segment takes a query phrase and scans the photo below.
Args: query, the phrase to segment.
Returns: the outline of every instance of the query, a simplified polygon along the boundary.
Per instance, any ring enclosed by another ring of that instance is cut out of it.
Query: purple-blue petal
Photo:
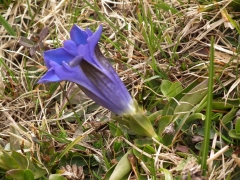
[[[69,54],[70,54],[74,56],[78,56],[77,48],[78,50],[78,48],[75,42],[71,40],[66,40],[65,42],[64,40],[63,47]]]
[[[102,96],[98,96],[94,93],[93,92],[91,89],[86,89],[85,87],[79,86],[86,95],[93,100],[98,104],[104,107],[117,114],[123,114],[125,112],[126,108],[119,108],[117,102],[113,103],[104,97]],[[127,104],[124,106],[127,107]]]
[[[117,107],[115,107],[115,104],[111,104],[101,93],[98,88],[96,88],[88,78],[83,72],[80,66],[73,67],[69,67],[68,64],[67,64],[63,62],[62,66],[60,66],[54,62],[51,62],[52,69],[54,69],[54,71],[60,80],[61,81],[70,81],[75,83],[78,84],[85,93],[96,102],[101,105],[111,110],[112,108],[110,107],[114,107],[114,109],[117,109]]]
[[[94,52],[95,47],[98,43],[101,37],[103,27],[102,29],[102,25],[100,25],[96,31],[97,32],[93,33],[93,35],[87,39],[88,44],[89,44],[90,51],[93,52]]]
[[[90,51],[88,43],[87,45],[79,45],[78,48],[78,52],[79,56],[82,56],[83,58],[84,59],[88,61],[90,62],[88,63],[96,64],[94,65],[99,66],[98,61],[94,59],[94,52]]]
[[[40,83],[44,83],[57,82],[61,81],[57,75],[55,73],[54,69],[49,69],[51,70],[48,70],[46,74],[37,82]]]
[[[111,78],[111,80],[117,84],[118,84],[118,87],[121,92],[123,92],[123,93],[126,97],[126,99],[130,100],[131,98],[131,97],[127,91],[126,87],[125,86],[122,82],[110,63],[101,52],[99,47],[98,44],[95,48],[95,57],[98,61],[100,64],[102,69],[107,76]]]
[[[67,63],[63,62],[61,66],[60,66],[54,62],[51,62],[52,68],[53,69],[54,69],[56,74],[61,81],[70,81],[82,86],[86,87],[87,88],[91,87],[92,84],[90,82],[86,76],[82,71],[80,67],[81,66],[70,67]],[[96,93],[98,92],[93,92]]]
[[[76,25],[74,24],[70,32],[70,36],[73,41],[78,45],[83,44],[87,44],[87,42],[88,34],[83,30]]]
[[[91,64],[87,61],[84,60],[80,62],[80,66],[88,79],[89,79],[97,91],[101,93],[105,100],[107,100],[108,104],[112,104],[110,105],[114,107],[111,107],[106,104],[104,105],[103,106],[109,109],[114,112],[119,114],[119,112],[123,113],[123,112],[127,111],[128,105],[132,102],[132,98],[123,84],[120,79],[116,81],[116,78],[112,79],[111,74],[102,71]]]
[[[83,57],[81,56],[76,56],[69,64],[70,67],[80,66],[79,65],[81,61],[82,59],[83,61]]]
[[[59,49],[49,50],[44,52],[44,57],[45,63],[48,69],[50,69],[51,68],[50,61],[53,61],[60,65],[61,65],[63,61],[67,62],[67,63],[71,61],[74,57],[74,56],[70,54],[63,48],[57,48]]]
[[[85,30],[88,36],[89,37],[93,35],[93,32],[88,28]]]

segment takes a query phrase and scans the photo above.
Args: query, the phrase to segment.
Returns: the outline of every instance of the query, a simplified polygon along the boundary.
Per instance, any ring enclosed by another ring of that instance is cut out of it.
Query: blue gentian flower
[[[48,83],[53,82],[68,81],[76,83],[82,90],[86,95],[92,99],[97,103],[102,106],[117,114],[121,115],[126,114],[131,114],[135,112],[134,102],[126,88],[122,82],[109,62],[104,56],[101,52],[98,43],[100,39],[102,31],[102,26],[100,25],[95,33],[89,29],[83,30],[76,25],[74,25],[70,31],[70,35],[71,39],[64,41],[63,46],[57,49],[46,51],[44,53],[44,57],[45,63],[48,69],[47,73],[37,82],[40,83]]]

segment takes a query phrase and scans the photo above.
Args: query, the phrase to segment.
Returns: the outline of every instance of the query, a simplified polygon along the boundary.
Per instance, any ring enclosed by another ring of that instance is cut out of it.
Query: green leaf
[[[10,24],[9,26],[9,24],[0,13],[0,22],[4,27],[10,35],[15,36],[16,36],[16,34],[14,30],[12,28]]]
[[[123,143],[121,139],[116,139],[118,140],[115,140],[113,144],[114,152],[118,152],[122,146],[122,142]]]
[[[113,172],[117,164],[113,165],[110,169],[109,168],[106,174],[105,173],[105,177],[104,180],[109,180],[109,179]],[[94,172],[93,172],[94,174],[96,173]]]
[[[151,139],[134,139],[134,145],[135,145],[140,148],[141,147],[143,147],[148,144],[152,144],[153,142],[153,140]]]
[[[196,131],[197,134],[203,137],[204,137],[204,133],[205,127],[200,127],[202,128],[198,128]],[[215,134],[214,130],[212,129],[211,128],[210,135],[210,139],[213,139]]]
[[[223,8],[221,12],[223,12],[230,23],[235,27],[239,34],[240,34],[240,29],[239,24],[234,21],[230,16],[227,11],[225,7],[224,10]]]
[[[238,108],[232,108],[230,112],[229,112],[222,118],[222,122],[225,124],[226,124],[234,119],[237,111],[238,111]]]
[[[76,144],[84,138],[85,137],[80,135],[79,137],[78,137],[66,146],[66,148],[64,148],[64,149],[59,155],[57,158],[57,159],[61,159],[65,154],[67,154],[70,149]]]
[[[116,166],[114,170],[109,179],[110,180],[122,180],[122,178],[128,174],[131,170],[131,165],[128,159],[128,155],[133,153],[131,148],[121,159]]]
[[[149,122],[153,122],[152,123],[158,119],[158,117],[160,117],[162,113],[162,111],[157,111],[148,116],[148,119],[151,121]]]
[[[28,169],[24,171],[24,176],[25,180],[34,180],[34,176],[32,171]]]
[[[160,87],[161,87],[161,91],[163,94],[163,95],[167,97],[169,92],[169,90],[172,85],[172,83],[171,82],[167,80],[163,80]]]
[[[2,150],[3,155],[3,159],[2,159],[4,162],[9,168],[10,169],[16,169],[20,168],[20,167],[15,159],[12,158],[7,152],[3,151]]]
[[[46,169],[39,167],[35,162],[31,161],[29,161],[29,169],[33,172],[35,180],[36,179],[37,179],[44,176],[46,173],[47,175],[47,173]]]
[[[6,174],[6,178],[8,179],[21,180],[25,180],[24,174],[24,170],[14,169],[7,171]]]
[[[52,174],[49,176],[49,180],[68,180],[66,178],[59,174]]]
[[[143,154],[145,153],[141,153],[143,152],[147,153],[149,152],[145,152],[149,150],[144,148],[144,147],[140,149],[143,151],[141,152],[138,151],[139,150],[133,149],[133,153],[137,158],[138,159],[141,161],[142,161],[147,165],[151,164],[152,161],[154,161],[153,158],[149,157],[145,155]],[[156,153],[152,153],[152,152],[149,154],[154,154]]]
[[[230,109],[234,107],[234,105],[227,102],[227,103],[223,101],[216,101],[215,99],[212,103],[212,108],[216,110],[223,110]],[[239,103],[238,101],[237,103]]]
[[[160,168],[160,171],[163,172],[165,178],[163,179],[168,180],[173,180],[173,179],[172,175],[170,171],[164,168]]]
[[[178,115],[179,113],[181,117],[183,116],[191,110],[192,110],[194,106],[200,103],[202,99],[206,96],[207,92],[208,81],[206,80],[199,84],[187,93],[181,98],[179,102],[180,104],[175,108],[174,113],[174,114]]]
[[[15,159],[18,164],[21,170],[22,169],[24,170],[28,168],[29,163],[27,158],[23,155],[22,154],[15,151],[12,152],[12,157]]]
[[[163,80],[161,84],[161,91],[165,97],[167,97],[169,99],[172,97],[174,97],[182,91],[183,89],[180,83],[178,82],[173,83],[167,80]]]
[[[172,116],[168,115],[169,116],[162,116],[158,122],[158,135],[161,135],[164,131],[167,126],[172,122]]]
[[[162,114],[163,116],[168,115],[173,115],[174,113],[175,108],[178,106],[178,102],[176,101],[181,101],[179,100],[187,94],[185,93],[188,93],[190,91],[199,84],[198,80],[195,81],[183,90],[176,96],[175,97],[175,98],[170,100],[168,104],[167,104],[163,110]]]
[[[169,11],[174,14],[180,12],[178,10],[172,7],[168,4],[162,1],[163,0],[160,1],[154,5],[161,9],[165,10],[165,11],[169,12]]]
[[[151,123],[147,117],[147,116],[142,113],[137,113],[139,114],[134,114],[129,116],[129,128],[137,134],[140,135],[145,136],[158,138],[157,134],[155,132]]]
[[[10,150],[19,150],[20,148],[20,143],[18,138],[15,137],[20,134],[19,133],[11,124],[10,129]]]
[[[182,91],[183,89],[180,83],[178,82],[174,82],[176,83],[173,83],[168,91],[168,97],[174,97]]]
[[[174,134],[164,134],[164,136],[162,138],[162,143],[166,146],[168,146],[172,144],[173,142]]]
[[[3,170],[9,170],[10,169],[7,165],[7,163],[6,163],[1,159],[2,157],[0,159],[0,169]]]
[[[232,130],[230,130],[229,133],[228,133],[231,138],[238,139],[240,140],[240,135],[236,133],[236,130],[234,129]]]
[[[238,135],[240,135],[240,119],[238,118],[236,122],[235,128],[237,136]]]
[[[194,113],[192,114],[187,118],[186,123],[187,123],[191,122],[195,120],[200,120],[198,119],[203,120],[205,120],[206,116],[204,114],[200,113]]]

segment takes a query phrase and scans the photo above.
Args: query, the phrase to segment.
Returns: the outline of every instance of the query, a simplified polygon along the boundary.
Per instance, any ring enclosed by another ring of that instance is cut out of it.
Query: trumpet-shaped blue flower
[[[37,82],[40,83],[46,83],[64,81],[70,81],[75,83],[81,88],[83,92],[97,103],[117,114],[130,114],[135,112],[134,102],[129,93],[124,85],[107,59],[102,54],[98,45],[98,42],[101,36],[102,30],[102,26],[100,25],[96,32],[93,33],[90,29],[83,30],[74,24],[70,32],[71,39],[64,41],[63,46],[57,49],[51,50],[44,52],[44,57],[45,63],[48,69],[47,73]]]

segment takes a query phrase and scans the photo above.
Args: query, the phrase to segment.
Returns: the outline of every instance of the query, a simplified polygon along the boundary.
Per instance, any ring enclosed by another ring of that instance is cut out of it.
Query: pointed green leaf
[[[161,87],[161,91],[163,94],[163,95],[167,97],[169,92],[170,87],[172,86],[172,82],[171,82],[167,80],[163,80],[160,87]]]
[[[116,166],[114,170],[109,179],[110,180],[122,180],[124,176],[126,176],[131,170],[131,165],[128,159],[128,155],[133,153],[131,148],[121,159]]]
[[[68,180],[66,178],[59,174],[52,174],[49,176],[49,180]]]
[[[164,134],[162,138],[162,143],[166,146],[168,146],[172,144],[173,142],[174,134]]]
[[[167,3],[166,3],[163,1],[157,1],[159,2],[154,4],[154,5],[161,9],[165,10],[165,11],[169,12],[169,11],[174,14],[179,12],[179,11],[171,6]]]
[[[147,116],[141,113],[137,114],[135,114],[130,116],[129,123],[129,128],[137,134],[144,136],[153,137],[157,138],[157,134],[155,132],[151,123],[147,117]]]
[[[204,114],[200,113],[194,113],[192,114],[187,118],[186,123],[189,123],[195,120],[200,120],[198,119],[202,120],[205,120],[206,116]]]
[[[10,179],[21,180],[25,180],[24,174],[24,170],[14,169],[10,169],[12,170],[7,171],[5,177],[6,175],[6,178]]]
[[[207,79],[199,84],[187,93],[181,98],[179,102],[180,104],[175,108],[174,113],[175,115],[180,114],[180,116],[182,116],[187,113],[196,105],[200,103],[202,99],[206,96],[207,92],[208,83]]]
[[[19,132],[14,128],[16,127],[10,126],[10,133],[11,131],[10,136],[10,150],[19,150],[20,148],[20,144],[19,140],[16,136],[20,135],[19,134]]]
[[[148,116],[148,119],[151,121],[149,122],[153,122],[157,120],[159,116],[160,117],[162,115],[162,111],[160,110],[161,111],[157,111]]]
[[[173,116],[167,115],[169,116],[162,116],[158,122],[158,135],[161,135],[164,131],[165,129],[172,121]]]
[[[34,176],[32,171],[28,169],[24,171],[24,176],[25,180],[34,180]]]
[[[9,170],[11,168],[8,167],[6,162],[5,162],[1,159],[2,157],[0,159],[0,169],[3,170]]]
[[[238,108],[232,108],[230,112],[229,112],[225,115],[224,116],[222,119],[222,121],[225,125],[226,124],[234,119],[237,111],[238,111]]]
[[[24,170],[28,168],[29,163],[27,158],[23,155],[22,154],[15,151],[12,152],[12,157],[15,159],[18,164],[21,170],[22,169]]]
[[[183,89],[180,83],[178,82],[176,82],[172,84],[168,91],[168,95],[166,96],[170,97],[174,97],[182,91]]]
[[[44,176],[46,173],[47,175],[47,173],[46,169],[39,167],[35,162],[31,161],[29,161],[29,169],[33,172],[35,180],[36,179],[37,179]]]
[[[237,134],[235,129],[229,131],[229,135],[231,138],[238,139],[240,140],[240,135]]]
[[[180,101],[181,98],[185,96],[186,92],[187,93],[199,84],[198,80],[195,81],[183,90],[176,96],[175,97],[175,98],[170,100],[169,102],[165,107],[162,112],[162,114],[163,116],[168,115],[173,115],[174,113],[175,108],[178,106],[178,102],[176,101]]]
[[[165,178],[163,179],[168,180],[173,180],[173,177],[170,171],[164,168],[160,168],[160,171],[163,172]]]
[[[224,110],[229,109],[234,107],[234,105],[227,102],[221,101],[219,101],[213,100],[212,104],[212,108],[215,109],[220,110]],[[237,103],[239,103],[238,101]]]
[[[3,159],[2,159],[4,162],[9,168],[10,169],[19,169],[20,167],[15,159],[12,158],[7,152],[3,151],[2,150],[3,155]]]
[[[236,122],[235,128],[236,130],[236,134],[240,136],[240,119],[238,118]]]
[[[0,13],[0,24],[2,24],[9,34],[13,36],[16,36],[16,34],[14,30],[13,30],[11,26],[4,18]]]

